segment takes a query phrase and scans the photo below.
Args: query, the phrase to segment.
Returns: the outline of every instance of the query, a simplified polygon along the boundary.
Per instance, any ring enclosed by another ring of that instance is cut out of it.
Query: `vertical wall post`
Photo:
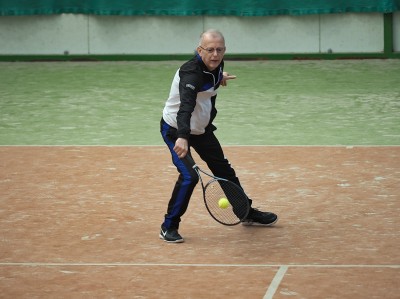
[[[390,58],[393,53],[393,13],[385,13],[384,16],[384,55],[386,58]]]

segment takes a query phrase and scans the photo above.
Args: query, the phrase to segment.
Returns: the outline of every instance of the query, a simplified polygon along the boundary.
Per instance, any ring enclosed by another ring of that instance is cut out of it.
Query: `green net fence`
[[[21,0],[17,1],[13,0],[0,0],[0,16],[21,15],[44,15],[68,13],[77,14],[118,15],[132,16],[133,15],[159,15],[182,16],[211,15],[250,16],[289,15],[297,15],[356,12],[372,12],[389,13],[400,10],[400,0],[271,0],[267,1],[247,0],[210,0],[206,1],[200,0],[119,0],[112,1],[98,0]]]

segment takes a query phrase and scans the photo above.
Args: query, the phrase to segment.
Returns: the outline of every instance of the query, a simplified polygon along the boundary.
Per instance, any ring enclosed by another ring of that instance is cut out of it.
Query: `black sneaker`
[[[246,219],[242,220],[242,225],[247,226],[271,226],[277,222],[279,217],[275,214],[271,212],[263,212],[253,208],[251,208],[249,213]]]
[[[184,242],[184,240],[180,234],[179,234],[177,229],[172,228],[168,229],[166,229],[162,226],[161,225],[161,230],[159,235],[160,239],[170,243],[180,243]]]

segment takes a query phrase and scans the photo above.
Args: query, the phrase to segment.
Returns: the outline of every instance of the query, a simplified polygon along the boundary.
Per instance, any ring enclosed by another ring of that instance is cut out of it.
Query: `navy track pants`
[[[174,228],[178,229],[181,218],[186,211],[193,191],[199,180],[198,176],[187,159],[180,159],[173,149],[177,138],[177,130],[161,120],[160,127],[161,134],[172,155],[172,162],[176,167],[179,175],[172,192],[163,224],[164,228]],[[188,154],[191,155],[190,149],[193,148],[207,165],[210,170],[215,176],[227,179],[241,186],[239,180],[229,162],[225,157],[221,146],[217,138],[213,132],[208,132],[201,135],[191,135],[189,139],[189,150]]]

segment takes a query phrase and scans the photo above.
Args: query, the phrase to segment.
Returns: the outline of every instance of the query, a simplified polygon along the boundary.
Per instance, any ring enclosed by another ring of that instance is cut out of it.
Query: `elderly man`
[[[193,169],[189,159],[184,159],[188,154],[191,158],[191,148],[193,148],[206,163],[208,167],[214,175],[230,180],[240,186],[240,182],[229,162],[225,157],[221,146],[213,131],[217,129],[212,123],[217,113],[215,106],[218,87],[227,85],[227,80],[236,78],[224,71],[224,62],[223,58],[226,50],[224,36],[218,30],[207,30],[202,34],[194,57],[182,65],[175,75],[171,86],[170,93],[165,105],[160,126],[161,134],[171,153],[173,162],[179,172],[179,176],[174,187],[161,228],[159,237],[166,242],[179,243],[185,241],[178,232],[181,218],[187,209],[192,193],[199,179],[197,174]],[[277,222],[278,218],[276,214],[269,212],[264,212],[251,208],[247,217],[241,224],[246,225],[255,225],[270,226]]]

